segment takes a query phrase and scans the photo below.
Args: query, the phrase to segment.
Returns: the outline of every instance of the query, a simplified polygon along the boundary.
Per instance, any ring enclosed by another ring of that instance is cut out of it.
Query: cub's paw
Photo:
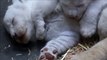
[[[37,28],[36,31],[36,38],[40,40],[43,40],[45,36],[45,28]]]
[[[43,48],[42,50],[41,48],[40,57],[39,55],[39,60],[56,60],[58,52],[57,50],[52,50],[47,48]]]
[[[86,28],[81,28],[80,31],[81,35],[85,37],[90,37],[95,34],[96,30],[96,28],[91,28],[93,27],[89,28],[91,27],[84,27]]]

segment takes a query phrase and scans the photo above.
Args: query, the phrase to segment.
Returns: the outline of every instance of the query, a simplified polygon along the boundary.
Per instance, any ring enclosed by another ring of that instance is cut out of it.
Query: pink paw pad
[[[55,57],[57,54],[58,53],[57,50],[53,50],[52,53],[48,52],[48,48],[45,48],[41,50],[41,54],[39,60],[53,60],[57,57]]]

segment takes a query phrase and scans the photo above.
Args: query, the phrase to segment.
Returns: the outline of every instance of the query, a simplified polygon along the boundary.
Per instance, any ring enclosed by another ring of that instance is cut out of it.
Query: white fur
[[[44,37],[44,31],[45,31],[44,27],[45,23],[43,18],[47,15],[51,13],[55,8],[57,4],[57,0],[43,0],[45,1],[39,0],[22,0],[22,2],[21,2],[18,0],[13,0],[13,4],[9,6],[4,17],[4,24],[7,30],[10,34],[12,37],[13,37],[17,35],[18,36],[22,36],[24,35],[23,39],[19,42],[23,43],[28,42],[31,37],[34,32],[35,34],[34,30],[34,26],[36,29],[36,37],[39,39],[43,39]]]
[[[56,0],[35,0],[37,1],[33,0],[32,1],[32,3],[31,3],[33,7],[32,11],[33,11],[31,15],[32,15],[32,18],[34,22],[36,29],[36,38],[41,39],[45,38],[44,37],[45,28],[43,27],[45,26],[44,17],[49,14],[53,11],[54,11],[58,1]],[[31,2],[31,1],[30,0],[30,2]],[[35,4],[32,4],[33,3]],[[34,14],[34,12],[35,12],[35,13]]]

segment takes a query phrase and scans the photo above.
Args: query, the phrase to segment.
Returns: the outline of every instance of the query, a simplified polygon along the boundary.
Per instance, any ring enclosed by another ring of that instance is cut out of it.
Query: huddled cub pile
[[[106,6],[107,4],[107,0],[12,0],[13,4],[10,5],[7,10],[4,17],[4,24],[6,29],[13,39],[14,38],[19,43],[24,44],[28,43],[30,41],[31,37],[36,37],[35,41],[36,40],[46,40],[47,42],[47,44],[41,49],[40,53],[39,60],[56,60],[58,55],[63,52],[72,47],[77,43],[79,42],[79,38],[81,34],[84,37],[91,37],[97,30],[102,41],[97,44],[91,48],[87,51],[79,54],[72,57],[71,60],[106,60],[106,54],[107,50],[106,47],[106,43],[107,39],[105,39],[107,34],[106,21],[107,16],[106,14],[107,10]],[[34,33],[35,35],[35,36],[33,35]],[[103,39],[105,40],[102,40]]]

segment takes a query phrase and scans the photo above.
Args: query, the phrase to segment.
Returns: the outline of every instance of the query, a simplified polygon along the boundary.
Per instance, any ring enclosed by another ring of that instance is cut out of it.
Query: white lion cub
[[[60,0],[60,4],[62,8],[65,15],[70,17],[73,18],[75,19],[73,20],[80,20],[80,29],[81,35],[83,35],[85,37],[91,37],[96,31],[97,26],[99,18],[98,20],[98,18],[101,12],[105,5],[107,5],[107,0]]]
[[[44,27],[45,23],[44,21],[44,17],[49,14],[54,10],[56,6],[58,1],[56,0],[20,0],[22,1],[17,0],[13,0],[13,4],[9,6],[4,17],[4,24],[7,30],[13,38],[14,37],[15,37],[16,41],[20,43],[27,43],[30,39],[32,35],[32,34],[36,32],[36,38],[41,39],[45,38],[44,37],[44,33],[45,29]],[[34,31],[34,26],[36,29],[36,31]]]
[[[99,19],[98,26],[98,31],[100,38],[100,40],[103,40],[99,42],[93,46],[93,47],[86,51],[79,54],[75,55],[70,59],[73,60],[107,60],[107,45],[106,47],[107,43],[107,8],[103,9],[103,11],[101,13],[101,15]]]

